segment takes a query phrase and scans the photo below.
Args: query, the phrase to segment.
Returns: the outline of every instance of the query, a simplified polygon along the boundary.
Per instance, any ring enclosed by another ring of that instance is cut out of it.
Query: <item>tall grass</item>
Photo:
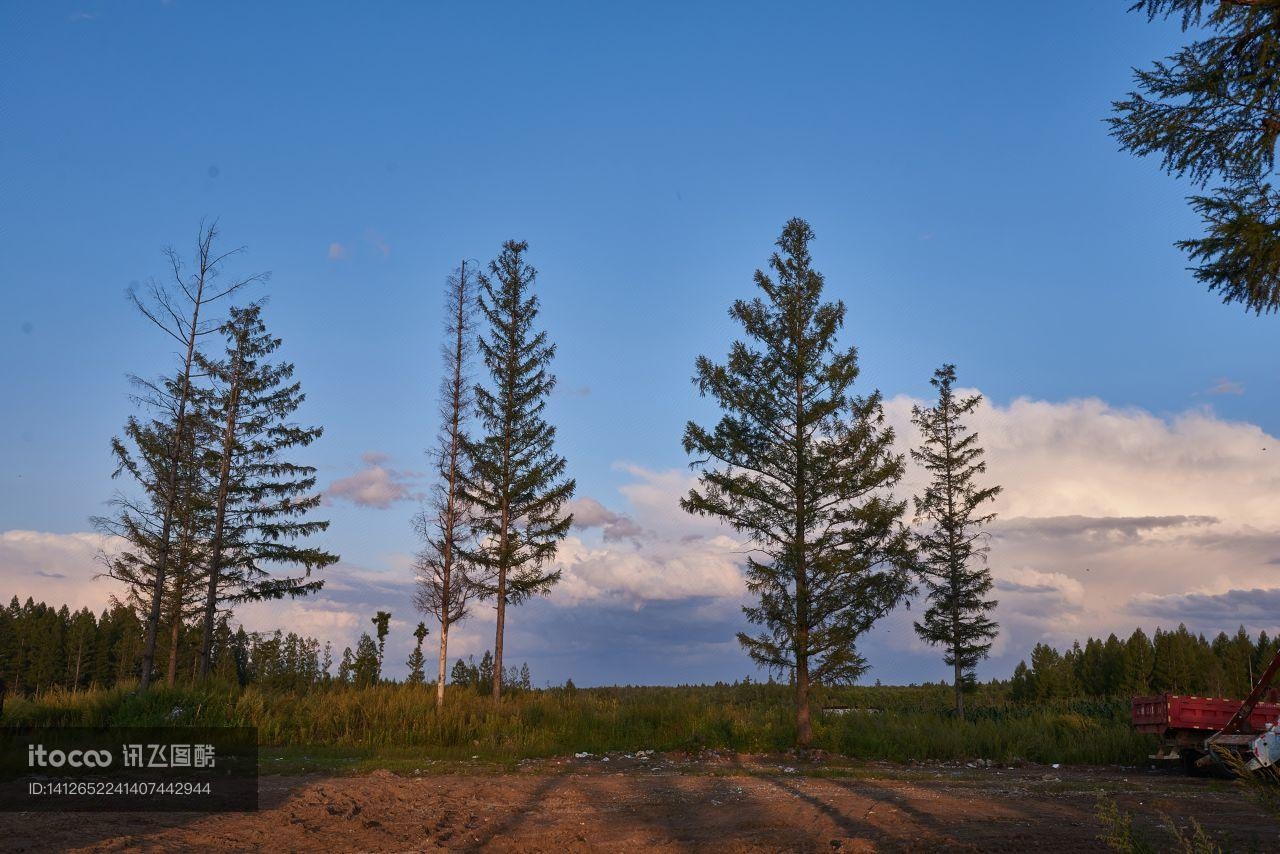
[[[136,693],[130,685],[104,691],[51,692],[34,699],[14,699],[6,706],[4,725],[163,725],[256,726],[264,748],[344,748],[371,751],[409,749],[427,759],[480,758],[505,761],[583,752],[720,749],[747,752],[783,751],[793,745],[795,732],[790,690],[786,686],[753,684],[708,686],[551,689],[512,694],[498,707],[469,689],[451,689],[444,711],[436,711],[431,686],[388,684],[365,688],[331,685],[297,693],[218,685]],[[1010,705],[998,689],[978,692],[967,721],[956,720],[948,710],[949,690],[944,686],[861,687],[824,691],[816,705],[851,707],[842,713],[817,711],[813,746],[856,758],[894,760],[1024,760],[1043,763],[1130,764],[1142,761],[1153,745],[1128,727],[1128,705],[1120,701],[1055,702],[1027,708]]]

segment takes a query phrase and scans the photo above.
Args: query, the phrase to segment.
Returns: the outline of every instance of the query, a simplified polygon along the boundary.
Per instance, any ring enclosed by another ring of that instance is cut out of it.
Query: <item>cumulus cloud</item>
[[[740,544],[714,522],[689,516],[678,508],[678,499],[694,482],[684,471],[655,471],[629,463],[620,466],[633,480],[619,490],[630,507],[630,515],[611,510],[590,497],[572,501],[576,529],[584,533],[600,529],[599,542],[592,542],[583,536],[569,536],[562,544],[556,560],[564,575],[555,600],[567,604],[591,602],[631,606],[696,598],[740,600],[744,591],[742,568],[746,556]]]
[[[611,511],[593,498],[583,497],[569,502],[565,509],[574,515],[573,527],[584,530],[601,529],[603,538],[607,542],[626,540],[637,540],[644,536],[645,530],[627,515]]]
[[[325,494],[327,500],[344,500],[361,507],[385,509],[401,501],[421,499],[422,494],[416,487],[423,477],[421,473],[408,470],[398,470],[384,465],[390,460],[387,455],[376,452],[368,452],[361,457],[365,467],[357,473],[331,483]]]
[[[560,683],[570,676],[578,685],[703,683],[758,675],[740,648],[735,636],[744,624],[737,602],[702,598],[674,600],[637,607],[602,601],[589,607],[557,608],[554,598],[527,603],[508,624],[509,654],[515,661],[530,660],[535,683]],[[492,645],[491,621],[464,624],[472,634],[472,649],[484,650]]]
[[[704,597],[737,599],[744,590],[740,564],[742,558],[734,541],[727,537],[716,537],[693,546],[639,548],[635,545],[592,548],[575,537],[569,537],[561,544],[556,563],[563,571],[562,581],[556,592],[556,602],[567,606],[594,601],[636,604]]]
[[[1236,628],[1228,612],[1199,608],[1177,613],[1189,593],[1215,597],[1237,589],[1275,587],[1274,559],[1280,555],[1280,463],[1261,450],[1277,441],[1254,424],[1225,420],[1203,408],[1164,418],[1140,409],[1115,407],[1096,399],[1055,402],[1019,399],[998,407],[985,401],[970,421],[987,451],[987,481],[1005,488],[992,507],[1001,517],[992,525],[989,556],[1003,637],[992,660],[980,672],[1003,675],[1039,640],[1065,645],[1075,638],[1185,621],[1193,630],[1210,632]],[[920,441],[909,419],[914,399],[903,396],[887,401],[885,414],[898,432],[901,449]],[[925,474],[911,464],[902,492],[917,492],[925,481]]]

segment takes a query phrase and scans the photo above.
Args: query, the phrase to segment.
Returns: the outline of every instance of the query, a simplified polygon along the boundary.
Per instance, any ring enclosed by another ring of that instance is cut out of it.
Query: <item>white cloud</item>
[[[1276,587],[1280,542],[1280,460],[1264,449],[1277,442],[1254,424],[1224,420],[1205,408],[1163,419],[1140,409],[1117,408],[1095,399],[1053,402],[1018,399],[1004,407],[984,403],[970,421],[987,453],[987,481],[1004,487],[993,506],[1001,516],[991,527],[990,564],[996,581],[997,617],[1002,626],[1008,658],[991,662],[986,672],[1002,675],[1040,639],[1061,645],[1089,634],[1128,633],[1137,625],[1176,624],[1180,619],[1169,605],[1188,592],[1213,595],[1236,589]],[[910,420],[911,398],[898,397],[886,402],[886,413],[898,431],[901,449],[918,440]],[[1236,628],[1226,609],[1190,608],[1182,618],[1196,631]],[[923,482],[923,473],[912,466],[903,491],[916,491]]]
[[[695,482],[687,471],[655,471],[633,464],[617,465],[634,479],[619,490],[629,506],[629,513],[613,512],[591,497],[572,501],[576,529],[585,532],[600,529],[599,543],[591,542],[584,536],[569,536],[561,545],[556,562],[565,575],[552,600],[565,605],[592,602],[639,607],[645,603],[695,599],[723,599],[738,603],[744,592],[742,569],[746,557],[741,545],[716,522],[689,516],[678,507],[678,500]]]
[[[326,500],[344,500],[359,506],[378,509],[386,509],[401,501],[421,499],[422,494],[416,487],[423,474],[408,470],[399,470],[383,465],[390,460],[387,455],[376,452],[368,452],[361,457],[366,467],[355,474],[333,481],[325,492]]]
[[[593,498],[585,497],[576,499],[567,504],[566,510],[574,515],[573,527],[584,530],[600,528],[605,541],[615,541],[628,539],[637,540],[645,535],[644,529],[629,516],[609,510]]]
[[[592,548],[576,537],[568,537],[561,545],[555,564],[565,572],[552,601],[565,607],[596,601],[635,604],[707,597],[738,599],[744,590],[739,564],[742,559],[733,540],[723,536],[688,544],[670,546],[617,544]]]

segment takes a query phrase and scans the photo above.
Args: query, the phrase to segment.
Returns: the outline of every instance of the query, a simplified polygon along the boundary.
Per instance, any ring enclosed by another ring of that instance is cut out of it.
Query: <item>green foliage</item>
[[[1115,104],[1110,130],[1123,148],[1141,156],[1156,154],[1169,174],[1184,176],[1209,192],[1192,196],[1189,201],[1204,220],[1206,235],[1177,243],[1195,263],[1193,274],[1227,303],[1238,302],[1259,315],[1280,309],[1280,197],[1270,183],[1280,122],[1280,3],[1272,0],[1139,0],[1131,8],[1144,11],[1151,18],[1180,18],[1183,28],[1203,37],[1186,45],[1172,56],[1134,74],[1137,89]]]
[[[142,640],[141,625],[133,609],[116,604],[97,617],[86,608],[72,613],[65,605],[57,609],[29,598],[21,605],[15,595],[6,608],[0,608],[0,676],[10,693],[33,693],[56,688],[74,688],[112,685],[121,680],[137,678],[136,663]]]
[[[355,657],[351,647],[345,647],[339,664],[338,677],[338,682],[342,684],[349,684],[353,681],[355,673]]]
[[[292,632],[285,634],[278,630],[272,634],[249,634],[247,648],[235,651],[248,663],[242,675],[241,685],[252,683],[269,689],[286,690],[304,690],[323,681],[327,674],[322,666],[320,645],[317,640],[300,636]],[[239,637],[235,644],[244,643]]]
[[[922,495],[915,497],[916,514],[926,524],[916,535],[918,570],[928,595],[928,608],[914,627],[921,639],[945,649],[944,661],[954,668],[957,713],[963,715],[963,689],[973,682],[973,668],[987,655],[998,628],[989,615],[998,603],[986,598],[993,584],[986,562],[987,551],[985,525],[995,518],[994,513],[984,513],[979,509],[1001,492],[998,486],[980,487],[975,480],[987,470],[976,433],[970,433],[963,419],[975,411],[983,398],[978,394],[957,400],[953,389],[956,378],[955,365],[947,364],[936,371],[930,383],[938,390],[938,402],[932,407],[913,406],[913,420],[924,438],[921,448],[911,450],[912,458],[929,472],[931,479]]]
[[[809,246],[814,234],[805,220],[793,219],[786,224],[769,263],[773,276],[757,269],[754,282],[762,295],[734,302],[729,315],[741,325],[751,343],[735,340],[723,365],[698,357],[695,378],[700,394],[713,397],[724,414],[712,430],[689,421],[682,444],[701,473],[698,484],[680,503],[687,512],[721,519],[746,536],[752,551],[747,558],[747,585],[757,603],[744,609],[749,621],[764,628],[756,634],[739,633],[739,640],[756,662],[774,672],[795,674],[801,745],[807,744],[808,685],[850,683],[867,668],[856,641],[908,591],[911,559],[908,533],[901,520],[906,506],[889,492],[904,474],[903,457],[892,452],[893,430],[885,426],[880,393],[857,398],[850,393],[859,373],[856,349],[836,350],[836,336],[846,316],[843,302],[822,302],[823,276],[812,268]]]
[[[378,646],[367,633],[362,633],[359,639],[353,661],[351,671],[352,679],[356,687],[369,687],[377,684],[380,680],[381,668],[381,657]]]
[[[145,629],[142,652],[149,674],[153,671],[162,631],[169,636],[168,655],[171,665],[175,662],[186,622],[200,611],[204,568],[209,557],[206,538],[212,519],[213,503],[204,486],[200,441],[212,429],[195,403],[189,365],[183,373],[153,381],[134,377],[138,401],[147,408],[149,418],[129,417],[122,436],[111,440],[117,467],[113,477],[127,474],[141,489],[141,496],[120,491],[111,499],[112,515],[93,518],[95,528],[119,539],[123,546],[105,557],[106,574],[123,586],[125,603],[142,618]],[[173,666],[169,667],[170,681],[177,676]]]
[[[478,694],[485,694],[491,691],[495,664],[492,652],[486,649],[478,665],[473,657],[469,656],[467,660],[458,659],[451,671],[449,685],[473,688]],[[503,675],[503,683],[507,688],[525,691],[532,690],[531,674],[527,662],[518,669],[514,667],[506,668]]]

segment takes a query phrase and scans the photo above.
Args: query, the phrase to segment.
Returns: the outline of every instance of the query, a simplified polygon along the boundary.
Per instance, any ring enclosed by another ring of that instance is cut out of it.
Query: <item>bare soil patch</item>
[[[1105,850],[1095,809],[1099,795],[1110,795],[1152,836],[1166,816],[1183,827],[1194,817],[1229,850],[1280,850],[1280,826],[1237,784],[1140,769],[1023,767],[802,763],[787,757],[617,755],[528,762],[512,773],[459,770],[402,776],[383,771],[357,776],[263,776],[260,812],[231,814],[0,814],[2,847],[11,851],[86,850],[138,850],[403,851],[433,849],[516,851],[959,851],[1055,852]]]

